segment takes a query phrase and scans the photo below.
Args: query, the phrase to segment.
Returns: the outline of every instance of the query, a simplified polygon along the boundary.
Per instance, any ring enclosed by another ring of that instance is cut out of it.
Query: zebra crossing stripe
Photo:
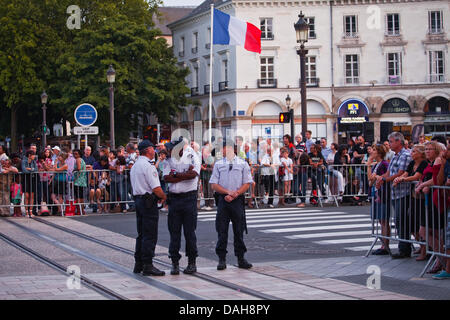
[[[367,246],[363,246],[351,247],[346,247],[343,249],[354,251],[368,251],[371,247],[371,245]],[[381,248],[381,245],[375,245],[373,249],[375,250]]]
[[[321,220],[332,219],[336,219],[336,223],[337,222],[341,221],[338,219],[347,218],[358,218],[365,217],[367,220],[367,215],[346,215],[344,216],[339,216],[311,217],[289,217],[285,218],[269,219],[249,219],[248,218],[247,223],[258,223],[267,222],[288,221],[294,221],[301,220],[312,221]]]
[[[316,241],[313,243],[320,244],[339,244],[354,243],[367,242],[371,243],[376,238],[370,237],[368,238],[364,238],[346,239],[342,239],[328,240]]]
[[[285,214],[261,213],[250,213],[250,214],[246,212],[246,216],[247,218],[251,218],[256,217],[254,218],[277,217],[289,217],[300,216],[305,217],[309,216],[313,217],[322,216],[345,215],[349,215],[348,214],[347,212],[338,211],[336,212],[328,212],[306,213],[297,213]],[[207,216],[206,215],[198,216],[198,219],[201,219],[201,221],[214,221],[212,220],[205,220],[208,219],[215,218],[217,214],[211,214]]]
[[[321,233],[303,234],[285,236],[286,238],[294,240],[297,239],[309,239],[318,238],[339,237],[343,236],[362,235],[370,235],[372,231],[368,230],[364,230],[366,231],[360,231],[340,232]]]
[[[259,230],[260,232],[269,233],[283,233],[294,232],[315,231],[322,230],[345,229],[369,228],[373,225],[371,223],[367,223],[365,224],[357,224],[335,225],[327,226],[309,227],[287,228],[270,229],[264,230]]]
[[[297,213],[319,213],[324,211],[322,210],[313,209],[309,210],[303,210],[299,208],[289,210],[285,209],[263,209],[249,210],[247,209],[245,210],[247,215],[260,214],[275,214],[279,212],[286,213],[290,212]],[[214,210],[212,211],[202,211],[198,212],[198,216],[216,215],[217,211],[218,210]]]
[[[254,228],[273,227],[283,226],[304,225],[320,224],[329,223],[333,223],[340,222],[344,223],[353,222],[368,222],[372,221],[368,218],[362,218],[360,219],[350,219],[332,220],[312,221],[292,222],[280,223],[262,224],[258,224],[254,225],[253,226],[252,221],[247,221],[247,226],[250,227]],[[336,226],[331,226],[334,227],[340,226],[338,225]],[[366,224],[370,226],[372,224]]]

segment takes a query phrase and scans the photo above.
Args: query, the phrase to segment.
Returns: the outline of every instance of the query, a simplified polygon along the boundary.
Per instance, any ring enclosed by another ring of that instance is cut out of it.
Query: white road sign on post
[[[97,135],[99,131],[98,126],[82,127],[78,127],[78,126],[73,128],[75,136],[76,135]]]

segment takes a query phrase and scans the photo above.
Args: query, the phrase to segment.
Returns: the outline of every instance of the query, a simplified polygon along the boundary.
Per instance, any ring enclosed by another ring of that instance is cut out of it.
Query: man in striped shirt
[[[377,178],[377,190],[384,183],[391,183],[396,178],[402,175],[406,171],[410,161],[412,160],[410,153],[410,151],[404,148],[405,140],[403,135],[399,132],[393,132],[388,137],[390,148],[395,154],[391,161],[387,172],[382,176]],[[410,240],[411,229],[408,211],[409,210],[410,192],[409,185],[401,183],[391,188],[391,202],[393,206],[395,214],[395,223],[398,235],[400,239],[406,240]],[[398,247],[400,252],[391,256],[393,259],[406,258],[411,256],[411,244],[404,241],[400,241]],[[381,201],[387,202],[390,199],[385,199]]]

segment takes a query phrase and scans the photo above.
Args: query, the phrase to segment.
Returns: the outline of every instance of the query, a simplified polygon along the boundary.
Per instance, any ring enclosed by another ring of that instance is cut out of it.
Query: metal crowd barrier
[[[421,278],[427,270],[434,267],[438,262],[445,268],[447,259],[450,259],[450,227],[449,223],[450,217],[450,187],[446,186],[432,186],[426,198],[427,205],[426,228],[426,235],[427,245],[426,250],[427,254],[431,254],[431,256],[421,275]]]
[[[128,168],[120,172],[113,170],[92,170],[68,172],[42,172],[9,174],[0,174],[0,212],[8,210],[19,210],[26,212],[32,210],[34,214],[42,210],[54,211],[64,215],[71,206],[77,206],[77,212],[82,214],[87,206],[101,208],[107,211],[115,206],[119,206],[122,212],[134,206]],[[361,204],[367,199],[369,191],[367,179],[366,165],[332,165],[315,168],[309,165],[296,165],[286,187],[279,173],[279,163],[269,168],[258,165],[252,166],[252,173],[255,184],[251,186],[246,194],[246,199],[249,204],[253,204],[257,207],[275,205],[277,200],[287,199],[291,201],[309,203],[322,206],[326,198],[338,206],[340,202],[355,204]],[[212,172],[212,166],[201,171],[199,182],[199,194],[198,201],[210,207],[215,206],[213,192],[209,183]],[[20,188],[21,195],[17,196],[17,189],[14,194],[10,194],[14,186]]]
[[[325,200],[332,202],[337,206],[341,203],[358,204],[362,204],[368,199],[369,191],[369,186],[367,178],[367,165],[323,165],[316,168],[310,165],[295,165],[286,190],[290,192],[285,192],[284,178],[279,175],[279,164],[276,164],[271,167],[265,167],[261,165],[255,165],[251,166],[253,179],[255,183],[251,185],[246,195],[247,202],[250,203],[254,201],[254,205],[258,208],[262,205],[268,206],[273,205],[276,198],[280,204],[280,199],[288,199],[300,203],[306,203],[307,201],[311,204],[323,206]],[[214,201],[213,194],[209,182],[212,172],[212,166],[206,170],[202,170],[199,191],[199,200],[204,200],[206,206],[211,207]]]
[[[408,247],[415,244],[421,246],[426,246],[424,235],[420,236],[420,227],[425,227],[426,210],[425,205],[425,196],[422,194],[416,194],[414,190],[417,182],[403,182],[394,186],[393,182],[383,183],[381,188],[377,190],[373,185],[370,197],[371,201],[372,235],[375,238],[366,256],[370,254],[378,240],[381,240],[385,247],[389,248],[389,241],[397,241],[401,242],[400,246]]]
[[[434,266],[438,261],[445,266],[445,259],[450,258],[450,228],[448,223],[450,212],[449,204],[450,198],[450,187],[433,186],[427,194],[414,192],[417,182],[406,182],[400,183],[395,186],[391,183],[386,183],[378,190],[373,186],[370,194],[372,225],[372,236],[375,238],[365,257],[370,254],[379,239],[390,254],[389,241],[399,241],[399,250],[412,251],[415,245],[420,247],[424,256],[428,253],[432,255],[420,275],[422,277],[429,268]]]
[[[117,209],[113,207],[120,206],[121,211],[125,211],[128,205],[131,209],[134,203],[132,195],[128,168],[121,171],[113,170],[97,170],[75,171],[70,173],[53,171],[49,172],[15,173],[0,174],[0,214],[4,216],[10,215],[12,210],[16,216],[32,211],[34,213],[57,213],[63,215],[84,214],[86,206],[91,206],[93,210],[110,211]]]

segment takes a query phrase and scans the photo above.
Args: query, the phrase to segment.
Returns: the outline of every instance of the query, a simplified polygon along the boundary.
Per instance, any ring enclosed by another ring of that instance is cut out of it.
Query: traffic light
[[[279,114],[279,123],[290,123],[290,112],[283,112]]]

